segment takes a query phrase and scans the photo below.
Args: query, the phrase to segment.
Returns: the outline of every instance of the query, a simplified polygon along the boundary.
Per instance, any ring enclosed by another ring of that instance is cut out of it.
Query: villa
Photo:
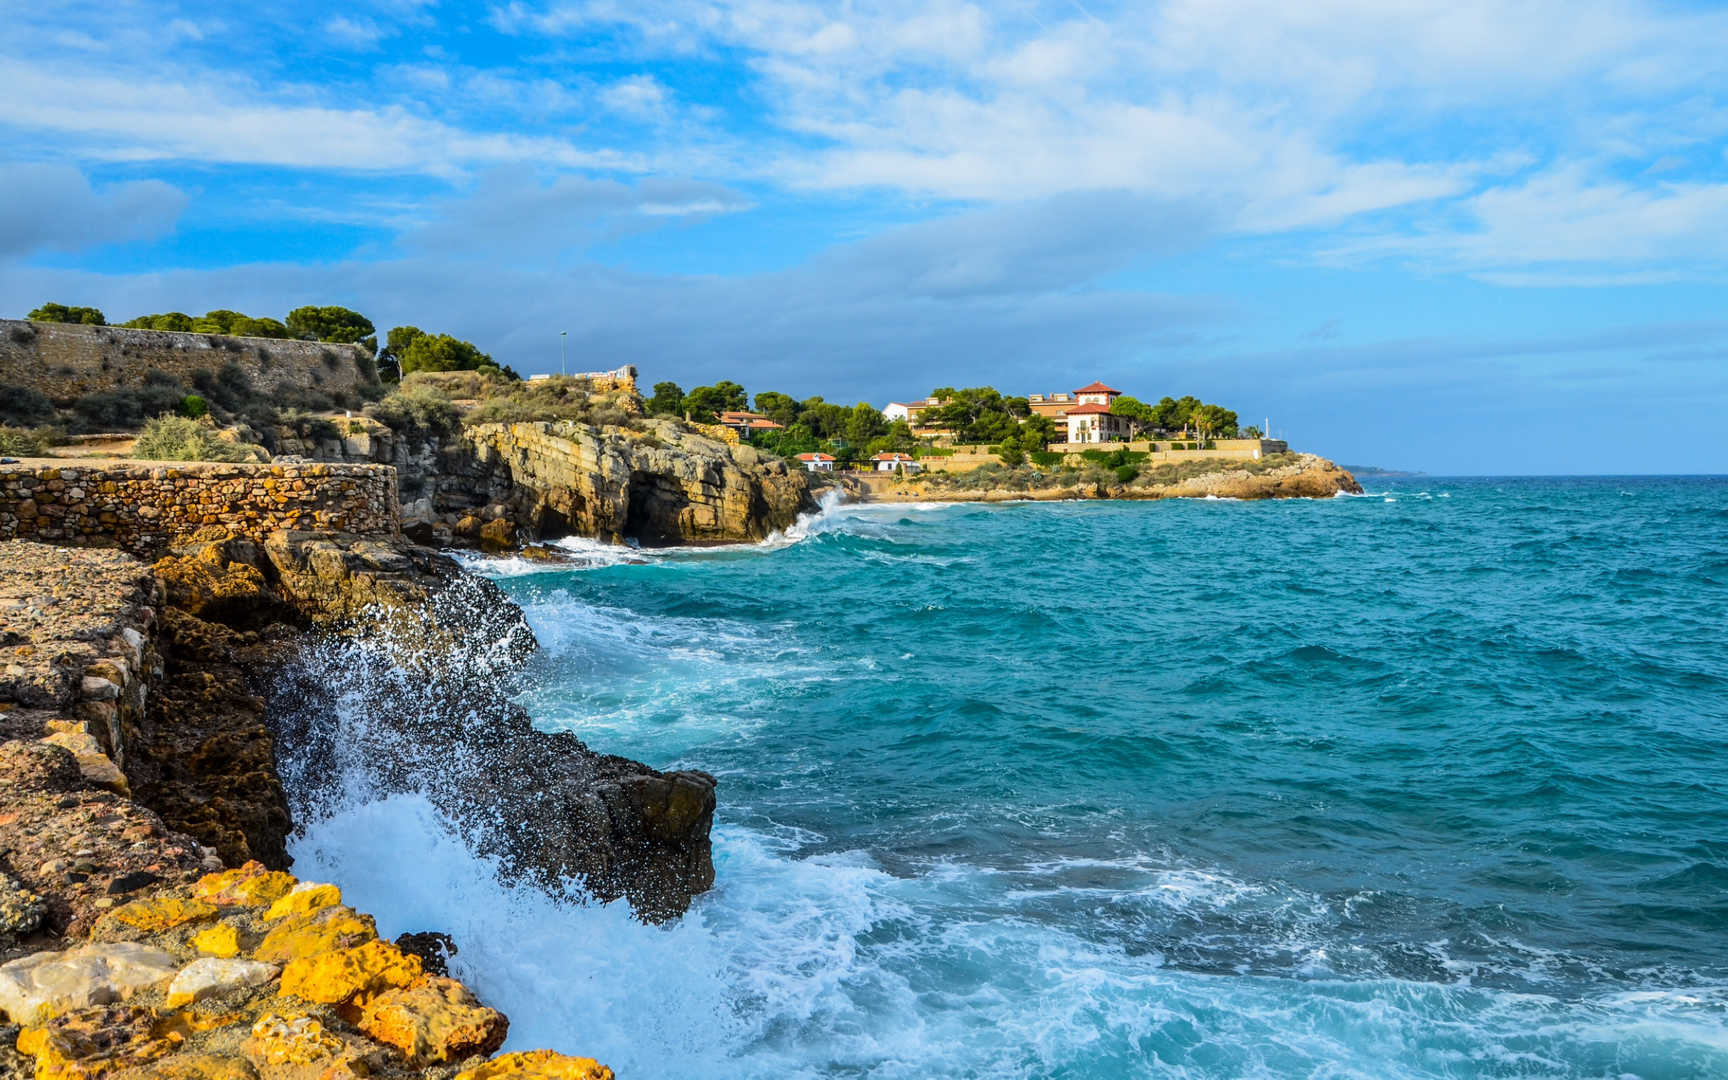
[[[784,426],[760,414],[744,411],[726,411],[719,414],[718,424],[733,429],[741,435],[747,435],[764,431],[784,430]]]
[[[830,472],[834,470],[836,458],[828,454],[819,452],[799,453],[796,458],[810,472]]]
[[[1111,404],[1123,393],[1097,381],[1074,392],[1075,405],[1065,410],[1066,430],[1066,441],[1070,443],[1094,443],[1128,439],[1132,433],[1132,423],[1127,418],[1111,414]]]
[[[1056,422],[1052,443],[1097,443],[1130,439],[1134,433],[1133,421],[1111,413],[1111,406],[1122,392],[1097,381],[1074,391],[1030,394],[1025,398],[1030,412]],[[914,435],[924,438],[952,437],[953,431],[920,425],[923,413],[946,403],[934,397],[906,402],[890,402],[881,412],[889,422],[903,420],[912,426]]]
[[[923,465],[906,453],[884,451],[875,455],[872,459],[876,471],[883,472],[903,471],[909,473],[921,471]]]

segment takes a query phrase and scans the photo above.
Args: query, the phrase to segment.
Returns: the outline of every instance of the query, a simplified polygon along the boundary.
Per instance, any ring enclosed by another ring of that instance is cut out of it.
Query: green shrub
[[[73,427],[82,433],[134,430],[149,417],[177,411],[189,391],[172,375],[158,370],[147,373],[144,383],[137,388],[97,392],[75,399],[71,406],[74,416]]]
[[[1129,464],[1125,464],[1115,468],[1115,475],[1119,483],[1126,484],[1130,483],[1138,476],[1138,470],[1137,466]]]
[[[454,433],[460,426],[458,413],[451,401],[428,387],[406,385],[368,407],[368,415],[396,431],[418,430],[439,434]]]
[[[45,455],[49,440],[45,433],[47,429],[18,427],[7,425],[0,425],[0,455],[24,457],[37,457]]]
[[[196,394],[189,394],[182,398],[177,410],[179,415],[191,419],[199,419],[208,414],[209,408],[206,399]]]
[[[281,413],[277,421],[278,425],[293,431],[295,435],[302,439],[318,442],[330,441],[340,438],[340,432],[335,423],[324,417],[310,414],[301,410],[290,409]]]
[[[1057,452],[1043,451],[1034,451],[1029,456],[1033,463],[1044,468],[1057,467],[1068,455]]]
[[[15,426],[30,426],[51,421],[57,416],[52,402],[41,392],[29,387],[10,385],[0,385],[0,424]]]
[[[208,422],[169,414],[165,414],[146,421],[134,448],[133,457],[150,460],[237,462],[251,460],[257,456],[259,449],[249,445],[222,439]]]

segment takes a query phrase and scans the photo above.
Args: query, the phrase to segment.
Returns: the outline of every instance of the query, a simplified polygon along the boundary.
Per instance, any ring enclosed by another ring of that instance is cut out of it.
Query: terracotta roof
[[[785,426],[771,420],[764,418],[753,418],[748,421],[748,426],[753,429],[765,430],[774,429],[783,430]]]
[[[1112,394],[1121,394],[1122,392],[1109,387],[1101,382],[1096,381],[1091,384],[1074,392],[1078,394],[1103,393]]]
[[[822,453],[801,453],[797,455],[797,459],[801,461],[834,461],[835,457]]]
[[[911,456],[907,454],[898,452],[881,452],[874,456],[872,460],[879,461],[909,461],[913,460]]]
[[[1087,415],[1110,414],[1112,410],[1107,406],[1095,403],[1088,403],[1071,408],[1067,410],[1067,415],[1071,416],[1080,415]]]

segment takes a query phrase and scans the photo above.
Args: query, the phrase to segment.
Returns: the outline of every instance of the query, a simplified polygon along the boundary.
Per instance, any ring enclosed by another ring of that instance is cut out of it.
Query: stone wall
[[[54,465],[36,462],[0,466],[0,540],[25,539],[119,547],[149,559],[160,555],[171,543],[204,529],[222,529],[233,535],[260,540],[279,529],[345,532],[366,536],[397,536],[401,527],[395,470],[386,466],[321,464],[117,463],[98,465]]]
[[[353,393],[371,380],[370,356],[360,346],[313,342],[0,319],[0,385],[36,389],[61,405],[86,394],[141,386],[151,371],[174,375],[190,388],[195,372],[216,373],[232,362],[245,372],[256,390],[277,396],[290,392]]]

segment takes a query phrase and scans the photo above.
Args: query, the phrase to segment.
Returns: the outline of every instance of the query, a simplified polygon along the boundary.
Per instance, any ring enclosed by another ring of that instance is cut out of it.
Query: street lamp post
[[[567,331],[560,330],[560,372],[561,376],[566,375],[566,349]]]

